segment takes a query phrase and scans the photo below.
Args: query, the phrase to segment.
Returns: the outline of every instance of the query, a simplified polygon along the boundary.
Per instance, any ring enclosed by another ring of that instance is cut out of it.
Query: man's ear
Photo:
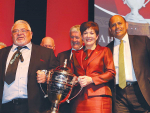
[[[110,33],[111,31],[111,29],[109,28]]]
[[[128,22],[126,22],[126,27],[128,30]]]

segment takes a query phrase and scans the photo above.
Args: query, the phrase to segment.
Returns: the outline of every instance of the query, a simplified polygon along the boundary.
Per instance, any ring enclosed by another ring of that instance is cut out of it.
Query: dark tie
[[[125,72],[124,59],[124,46],[123,41],[122,39],[119,47],[119,87],[123,89],[126,87],[126,81]]]
[[[12,83],[15,79],[17,67],[18,65],[19,59],[20,59],[22,63],[24,60],[22,56],[22,53],[19,51],[23,48],[26,48],[26,46],[22,47],[18,46],[17,49],[17,50],[13,55],[10,61],[6,72],[5,81],[8,85]]]

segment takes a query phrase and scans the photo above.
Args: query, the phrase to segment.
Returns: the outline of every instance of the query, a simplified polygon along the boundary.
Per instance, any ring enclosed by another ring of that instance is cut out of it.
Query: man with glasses
[[[53,50],[42,47],[31,43],[32,35],[31,27],[30,26],[26,21],[22,20],[19,20],[14,23],[11,30],[12,34],[13,45],[0,50],[0,60],[1,58],[0,67],[0,101],[1,99],[0,107],[0,113],[40,113],[46,109],[46,107],[51,107],[45,103],[49,99],[44,99],[44,95],[41,91],[39,82],[40,84],[41,82],[42,86],[46,86],[47,85],[43,83],[47,80],[45,74],[39,73],[36,74],[37,70],[41,70],[45,69],[48,70],[56,67],[57,65],[57,61],[54,54]]]

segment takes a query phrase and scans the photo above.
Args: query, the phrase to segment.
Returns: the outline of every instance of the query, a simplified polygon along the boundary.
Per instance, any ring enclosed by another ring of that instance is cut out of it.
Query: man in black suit
[[[80,25],[76,25],[72,27],[71,26],[70,33],[70,40],[71,46],[72,48],[66,51],[64,51],[58,54],[57,57],[59,61],[59,65],[63,65],[66,58],[68,62],[67,61],[67,66],[70,67],[71,67],[69,63],[70,58],[71,60],[72,54],[72,50],[78,50],[82,48],[83,47],[82,44],[82,39],[80,31]]]
[[[114,41],[111,42],[108,46],[111,50],[113,54],[115,67],[116,69],[116,81],[115,89],[116,87],[115,108],[115,113],[150,113],[150,89],[149,91],[150,85],[150,39],[146,36],[135,36],[128,35],[127,31],[128,27],[128,24],[124,18],[119,15],[115,15],[110,18],[109,23],[109,29],[110,33],[114,36]]]
[[[72,55],[72,50],[78,50],[82,48],[83,47],[82,44],[82,39],[80,31],[80,25],[76,25],[72,27],[71,26],[70,33],[70,40],[71,46],[72,48],[70,50],[64,51],[58,54],[57,56],[58,62],[59,60],[59,65],[63,65],[65,60],[66,58],[67,60],[67,66],[71,68],[71,63],[70,63]],[[66,103],[62,103],[60,106],[60,112],[63,113],[70,113],[70,108],[71,108],[70,104],[69,104],[65,102]]]
[[[30,26],[26,21],[22,20],[17,20],[14,24],[12,28],[12,33],[13,45],[2,49],[0,51],[0,60],[1,58],[0,67],[0,112],[3,113],[40,113],[45,110],[48,109],[46,103],[47,99],[44,99],[44,95],[40,88],[40,84],[38,84],[43,82],[42,86],[46,86],[47,85],[43,83],[46,81],[46,77],[45,74],[36,74],[37,70],[41,70],[45,69],[48,70],[56,67],[58,63],[55,57],[53,50],[36,45],[35,45],[31,43],[32,35],[31,27]],[[17,66],[10,67],[17,61],[17,60],[18,58]],[[14,73],[14,70],[16,71],[14,75],[11,73]],[[11,69],[15,67],[16,67],[16,69]],[[14,77],[14,80],[10,80]],[[19,55],[18,57],[15,55]]]

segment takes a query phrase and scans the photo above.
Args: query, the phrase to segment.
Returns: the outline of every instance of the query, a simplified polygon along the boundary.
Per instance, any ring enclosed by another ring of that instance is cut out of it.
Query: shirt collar
[[[28,46],[27,47],[26,49],[31,50],[32,44],[30,41],[29,43],[24,46]],[[13,51],[14,52],[17,48],[18,46],[14,44],[13,45],[11,51]]]
[[[114,38],[114,45],[116,45],[120,44],[120,40],[118,38]],[[123,42],[127,42],[128,40],[128,35],[127,32],[123,38],[122,37]]]
[[[80,51],[83,47],[83,44],[79,49]],[[76,49],[73,48],[71,49],[76,51]]]

